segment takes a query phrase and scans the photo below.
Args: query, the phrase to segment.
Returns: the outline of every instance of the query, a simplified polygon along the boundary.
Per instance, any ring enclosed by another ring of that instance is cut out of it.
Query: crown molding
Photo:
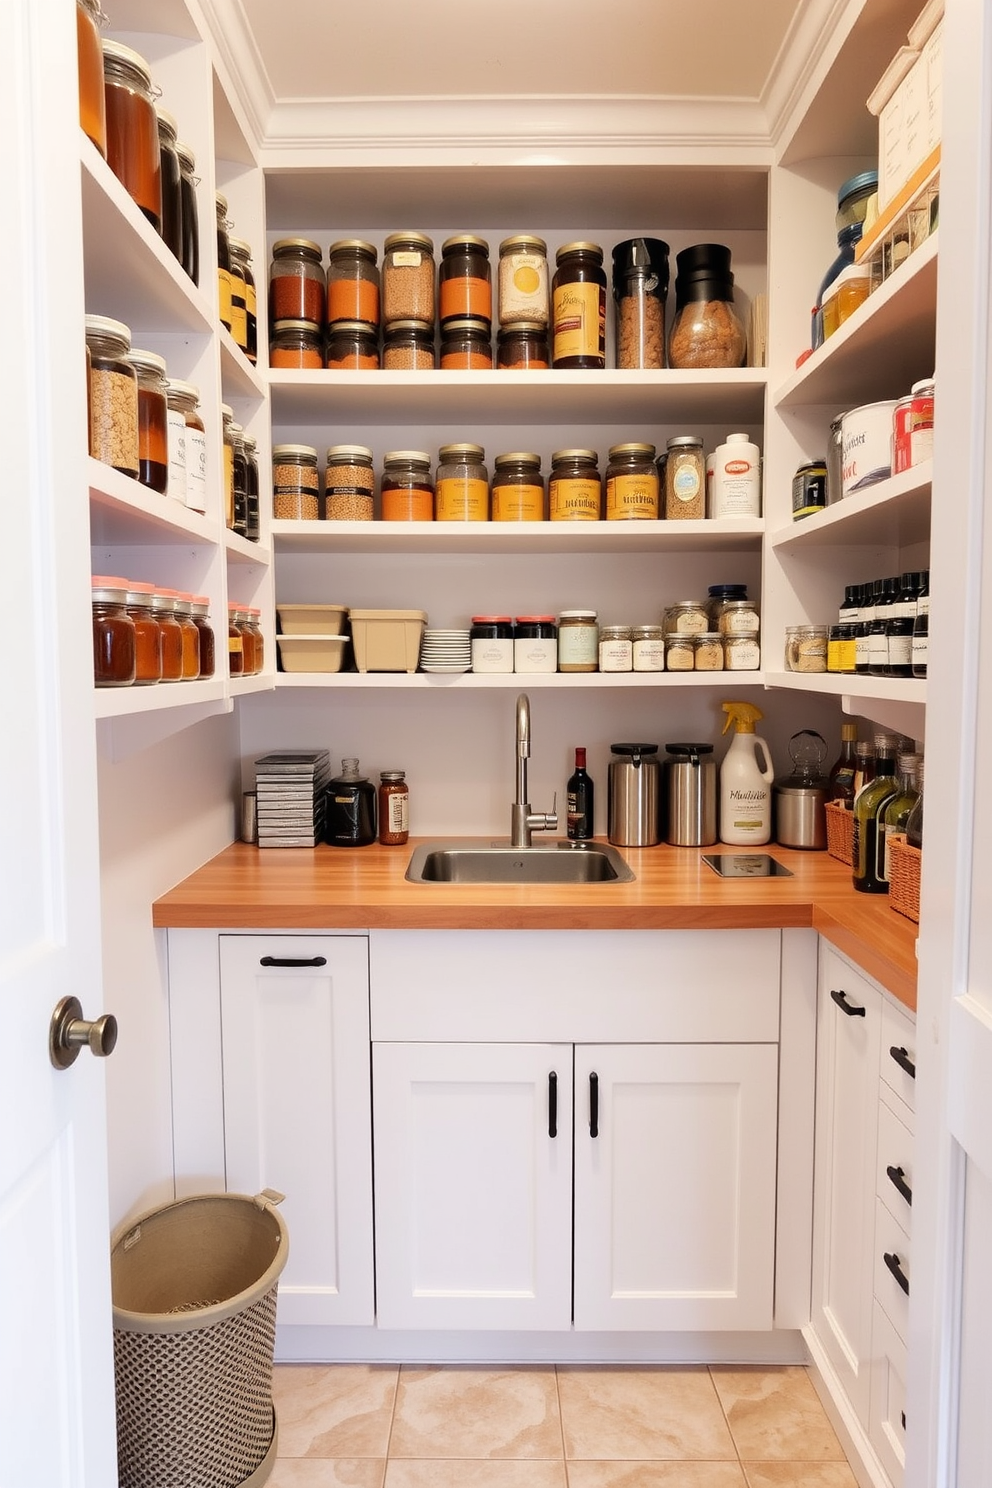
[[[276,105],[276,98],[262,57],[240,0],[198,0],[204,22],[212,42],[216,60],[228,96],[238,100],[259,145],[264,146],[269,120]]]

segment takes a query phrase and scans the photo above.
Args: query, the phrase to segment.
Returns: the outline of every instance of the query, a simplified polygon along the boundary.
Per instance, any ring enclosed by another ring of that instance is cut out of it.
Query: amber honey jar
[[[200,678],[214,677],[216,665],[216,652],[215,633],[208,619],[209,597],[205,596],[192,596],[192,619],[199,633]]]
[[[175,612],[175,591],[157,588],[152,594],[152,611],[160,627],[162,643],[162,682],[180,682],[183,676],[183,633]]]
[[[192,618],[192,595],[178,590],[174,595],[174,611],[182,636],[182,681],[197,680],[200,673],[199,646],[199,631]]]
[[[138,479],[143,485],[163,495],[168,489],[168,390],[165,359],[150,351],[133,349],[129,354],[129,359],[136,372],[138,383]]]
[[[430,460],[427,452],[413,451],[394,451],[385,454],[381,486],[381,516],[384,521],[431,521],[434,517],[434,489],[430,472]]]
[[[161,169],[158,127],[148,64],[138,53],[118,42],[105,39],[103,47],[108,164],[141,210],[157,231],[161,231],[162,219]]]
[[[79,116],[82,129],[105,158],[107,153],[107,136],[102,37],[99,30],[100,10],[99,0],[77,0],[77,57],[79,92]]]
[[[154,584],[130,581],[127,586],[126,599],[126,610],[134,623],[135,633],[135,685],[148,685],[160,682],[162,674],[162,645],[161,630],[152,608]]]
[[[228,603],[228,667],[231,677],[245,675],[245,647],[243,630],[238,619],[239,607],[232,602]]]
[[[544,519],[545,495],[540,455],[528,452],[509,452],[495,457],[491,496],[491,516],[493,521],[540,521]]]
[[[136,661],[134,620],[127,614],[126,604],[128,580],[119,576],[92,576],[91,585],[95,685],[99,687],[129,686],[135,681]]]

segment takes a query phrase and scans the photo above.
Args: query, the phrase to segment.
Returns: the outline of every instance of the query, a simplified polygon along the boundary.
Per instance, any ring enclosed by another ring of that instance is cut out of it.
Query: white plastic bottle
[[[730,433],[725,442],[714,451],[712,457],[713,465],[709,517],[716,519],[750,517],[760,517],[761,500],[760,451],[746,433]]]
[[[755,723],[764,716],[754,704],[730,700],[721,704],[727,716],[723,734],[734,724],[735,734],[720,770],[719,834],[721,842],[731,845],[758,846],[768,843],[771,836],[772,786],[774,775],[770,753],[766,741],[755,733]],[[756,753],[759,747],[763,758],[763,768],[759,766]]]

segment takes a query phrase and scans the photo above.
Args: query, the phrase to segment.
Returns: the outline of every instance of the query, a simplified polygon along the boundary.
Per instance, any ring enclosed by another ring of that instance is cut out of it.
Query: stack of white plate
[[[460,673],[468,671],[471,665],[471,648],[470,633],[468,629],[436,629],[426,628],[423,634],[420,650],[420,666],[423,671],[431,673]]]

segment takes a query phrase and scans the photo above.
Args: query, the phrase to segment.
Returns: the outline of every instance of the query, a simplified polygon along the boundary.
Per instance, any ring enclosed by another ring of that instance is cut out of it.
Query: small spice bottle
[[[191,509],[202,512],[206,510],[206,441],[204,422],[199,412],[199,390],[191,384],[170,379],[168,383],[168,401],[170,413],[170,496],[178,493],[172,489],[171,415],[174,411],[181,412],[185,423],[184,446],[184,473],[183,488],[186,505]]]
[[[236,342],[253,364],[257,361],[257,298],[255,281],[252,269],[250,245],[244,240],[231,237],[229,243],[232,267],[234,277],[232,292],[235,297],[232,301],[233,322],[232,333]],[[240,281],[243,281],[243,313],[236,298],[240,290]]]
[[[77,0],[76,12],[77,28],[77,60],[80,126],[105,159],[107,154],[107,134],[102,43],[100,28],[101,11],[99,0]]]
[[[514,629],[514,671],[518,673],[541,674],[554,673],[557,669],[557,629],[554,615],[522,615],[516,617]]]
[[[152,611],[160,629],[162,646],[162,682],[177,682],[182,681],[183,651],[182,630],[175,614],[174,592],[156,588],[152,596]]]
[[[715,632],[702,632],[694,637],[693,667],[697,671],[722,671],[724,667],[724,654],[721,636]]]
[[[216,193],[215,198],[218,275],[218,298],[220,323],[230,332],[232,328],[232,289],[230,249],[228,231],[228,201],[222,193]]]
[[[378,792],[378,808],[379,842],[383,845],[405,845],[409,837],[409,788],[405,779],[405,772],[400,770],[382,770],[380,774],[380,784]]]
[[[199,180],[195,174],[195,156],[188,144],[177,140],[176,150],[179,162],[181,179],[182,267],[194,284],[199,284],[199,226],[196,190]]]
[[[470,634],[472,672],[478,673],[512,673],[514,669],[514,625],[509,615],[472,616]]]
[[[214,677],[216,664],[216,648],[214,631],[208,619],[209,605],[209,597],[205,596],[192,596],[192,619],[199,633],[200,678]]]
[[[394,321],[384,332],[383,339],[382,366],[387,370],[414,370],[433,369],[435,365],[434,332],[433,322],[410,319]]]
[[[705,463],[702,440],[696,436],[678,436],[667,441],[665,467],[665,519],[670,520],[698,520],[705,517]]]
[[[106,162],[156,231],[161,231],[162,198],[161,193],[161,166],[157,122],[149,66],[145,59],[130,48],[116,41],[105,39],[102,43],[107,137]]]
[[[156,107],[156,113],[159,147],[162,201],[162,219],[161,234],[164,242],[176,258],[181,261],[182,248],[181,193],[181,172],[176,148],[177,138],[177,124],[175,118],[161,107]]]
[[[603,267],[603,253],[599,245],[588,242],[574,242],[562,246],[556,253],[556,268],[552,288],[552,365],[556,368],[605,369],[606,277]]]
[[[381,484],[381,516],[384,521],[432,521],[434,516],[434,489],[430,471],[430,456],[424,451],[393,451],[385,454]]]
[[[491,499],[491,520],[515,522],[540,521],[544,519],[545,494],[539,454],[524,452],[509,452],[495,457]]]
[[[529,322],[546,330],[549,322],[549,279],[546,242],[538,236],[522,233],[503,240],[499,247],[498,286],[498,321],[502,328],[521,321]]]
[[[639,625],[631,627],[632,657],[632,669],[636,672],[659,672],[664,670],[665,650],[663,628],[659,625]]]
[[[308,321],[290,319],[277,321],[272,326],[269,361],[272,368],[304,369],[321,369],[324,365],[323,335],[320,328]]]
[[[316,447],[283,443],[274,447],[272,453],[273,489],[273,517],[277,520],[316,520],[319,515],[319,479]]]
[[[599,640],[599,671],[606,673],[613,673],[631,671],[633,663],[632,636],[631,627],[620,625],[601,626]]]
[[[379,368],[378,331],[363,322],[341,320],[329,326],[326,339],[325,366],[331,369],[342,369],[373,370]]]
[[[558,670],[563,673],[590,673],[598,670],[599,628],[597,622],[597,612],[593,610],[567,610],[561,612],[558,618]]]
[[[228,667],[229,673],[232,677],[245,675],[245,647],[243,630],[238,620],[239,606],[232,602],[228,602]]]
[[[340,321],[359,322],[377,332],[380,321],[380,282],[376,250],[372,244],[360,239],[345,239],[331,244],[328,253],[329,263],[327,273],[326,320],[329,327]]]
[[[165,359],[153,352],[133,349],[128,356],[136,371],[138,387],[138,445],[139,449],[138,482],[162,495],[168,490],[169,468],[168,418],[168,391]]]
[[[127,613],[134,623],[135,635],[135,685],[151,685],[160,681],[162,676],[162,641],[161,630],[153,611],[152,604],[154,584],[129,581],[125,601]]]
[[[490,322],[479,318],[465,318],[449,319],[442,325],[440,345],[440,368],[450,370],[491,370],[493,365]]]
[[[724,668],[730,671],[752,671],[760,668],[760,648],[756,635],[746,634],[723,636]]]
[[[243,433],[242,444],[246,466],[247,495],[246,504],[246,525],[244,535],[248,541],[256,542],[260,541],[260,485],[256,439]]]
[[[374,513],[374,479],[372,450],[368,447],[355,445],[338,445],[327,448],[325,475],[325,519],[337,521],[372,521]]]
[[[484,464],[485,452],[482,446],[470,443],[443,445],[439,450],[435,482],[435,516],[437,521],[487,521],[489,516],[489,490],[488,473]]]
[[[382,278],[382,323],[387,330],[399,321],[413,321],[425,323],[433,329],[435,318],[435,270],[432,239],[417,231],[398,231],[386,236],[383,249]]]
[[[497,368],[505,370],[546,370],[549,366],[548,337],[546,326],[534,321],[521,321],[508,324],[500,329],[497,335]]]
[[[551,521],[597,521],[601,519],[602,487],[596,451],[587,449],[565,449],[553,453],[548,492],[549,498],[549,517]]]
[[[491,329],[492,315],[492,286],[488,243],[480,237],[470,234],[458,234],[446,240],[442,245],[442,256],[438,271],[438,290],[439,316],[442,328],[451,320],[467,318],[481,320]]]
[[[659,479],[655,462],[656,446],[646,443],[633,442],[616,445],[609,450],[609,461],[606,474],[606,520],[657,519],[659,506]]]
[[[118,687],[134,684],[136,670],[135,626],[126,609],[128,580],[120,577],[96,575],[91,580],[92,615],[95,685],[99,687]]]
[[[192,594],[178,591],[173,595],[175,616],[182,634],[182,681],[198,680],[200,672],[199,649],[199,632],[192,618]]]
[[[326,287],[321,250],[317,242],[304,238],[285,238],[273,243],[269,282],[269,318],[272,325],[281,320],[306,321],[322,330],[325,323]]]
[[[90,353],[89,400],[89,454],[131,477],[137,478],[139,469],[138,412],[138,387],[136,370],[129,360],[130,329],[121,322],[98,316],[85,316],[86,345]]]

